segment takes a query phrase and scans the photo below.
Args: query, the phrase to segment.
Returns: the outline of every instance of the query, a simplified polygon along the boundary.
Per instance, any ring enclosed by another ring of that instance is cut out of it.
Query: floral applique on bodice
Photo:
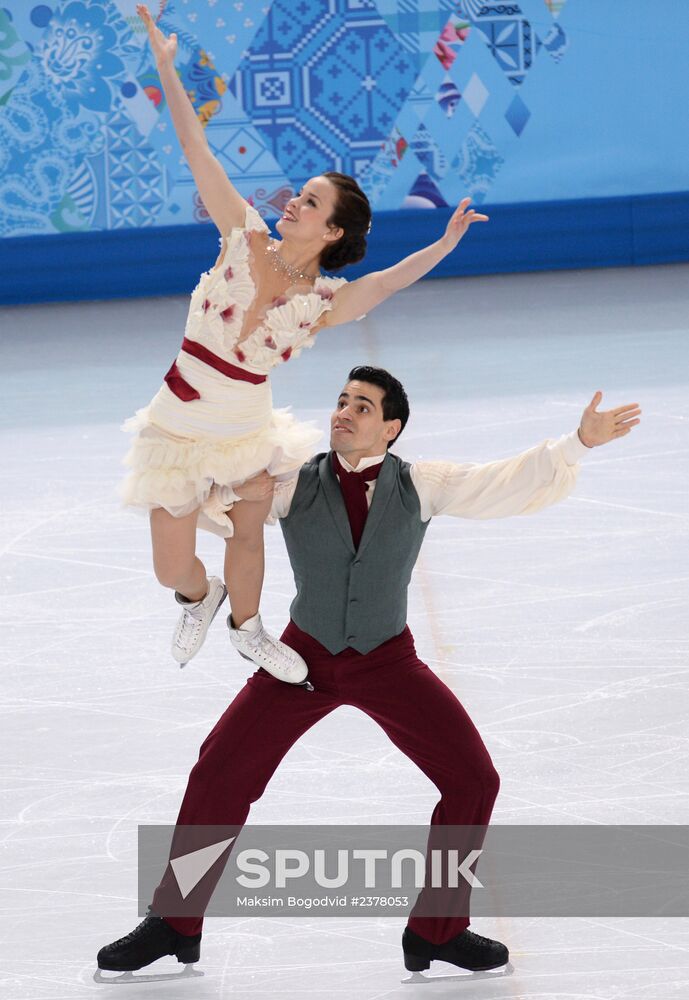
[[[184,337],[200,343],[224,359],[256,372],[266,373],[276,365],[300,354],[302,350],[313,346],[319,319],[331,309],[334,292],[348,281],[343,278],[318,276],[311,287],[289,285],[286,278],[275,278],[265,251],[266,240],[262,234],[270,234],[270,230],[255,208],[247,203],[245,227],[235,227],[229,235],[220,238],[221,253],[215,266],[202,274],[192,294]],[[279,291],[257,316],[258,325],[247,333],[243,330],[245,317],[250,313],[260,291],[271,279],[282,285]],[[262,262],[260,272],[257,267],[259,256]]]

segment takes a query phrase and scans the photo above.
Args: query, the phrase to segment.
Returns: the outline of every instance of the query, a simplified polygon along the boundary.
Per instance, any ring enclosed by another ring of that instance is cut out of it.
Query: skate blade
[[[121,972],[110,975],[104,974],[107,970],[97,969],[93,976],[94,982],[102,984],[127,984],[145,982],[157,982],[179,980],[205,976],[203,971],[194,969],[193,964],[187,964],[181,972],[167,973],[136,974],[131,971]]]
[[[479,980],[503,978],[513,974],[514,966],[508,961],[506,965],[490,970],[479,970],[475,971],[467,970],[463,973],[451,974],[442,974],[428,975],[421,972],[411,972],[409,978],[401,980],[401,984],[410,984],[414,985],[429,984],[436,982],[474,982]]]
[[[310,691],[315,690],[312,684],[307,678],[301,681],[295,682],[286,681],[279,677],[275,678],[280,681],[294,687],[300,686]],[[255,664],[255,661],[249,656],[238,650],[237,651],[241,657],[250,662]],[[260,667],[270,674],[270,671],[258,664],[255,665]],[[271,676],[275,677],[272,673]]]

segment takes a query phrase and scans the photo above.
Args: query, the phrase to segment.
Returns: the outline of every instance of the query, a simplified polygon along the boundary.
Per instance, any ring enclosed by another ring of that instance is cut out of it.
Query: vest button
[[[349,602],[350,604],[354,604],[358,603],[356,598],[350,598]]]
[[[347,642],[351,642],[350,643],[356,640],[356,636],[354,635],[351,635],[347,636]]]

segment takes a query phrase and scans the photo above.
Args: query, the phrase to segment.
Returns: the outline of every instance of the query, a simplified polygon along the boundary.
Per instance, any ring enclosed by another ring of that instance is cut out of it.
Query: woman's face
[[[323,235],[330,234],[337,238],[343,233],[340,229],[330,230],[325,223],[335,209],[336,190],[333,184],[325,177],[317,176],[308,180],[296,195],[288,201],[283,215],[277,222],[276,227],[281,236],[292,238],[305,242],[323,242]]]

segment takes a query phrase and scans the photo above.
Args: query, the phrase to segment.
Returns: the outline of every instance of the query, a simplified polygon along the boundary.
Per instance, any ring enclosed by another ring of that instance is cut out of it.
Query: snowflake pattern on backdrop
[[[375,209],[449,205],[463,189],[478,202],[485,199],[514,141],[528,133],[531,112],[519,90],[536,58],[563,59],[569,42],[558,17],[566,0],[544,0],[538,31],[518,4],[477,0],[337,0],[304,0],[296,8],[285,0],[245,0],[223,8],[216,0],[169,0],[159,20],[162,31],[178,33],[177,69],[213,151],[239,190],[267,218],[276,218],[294,192],[313,174],[334,169],[356,176]],[[6,236],[202,222],[209,221],[176,137],[145,31],[131,0],[7,0],[0,12],[0,234]],[[481,49],[489,52],[499,72],[486,75]]]

